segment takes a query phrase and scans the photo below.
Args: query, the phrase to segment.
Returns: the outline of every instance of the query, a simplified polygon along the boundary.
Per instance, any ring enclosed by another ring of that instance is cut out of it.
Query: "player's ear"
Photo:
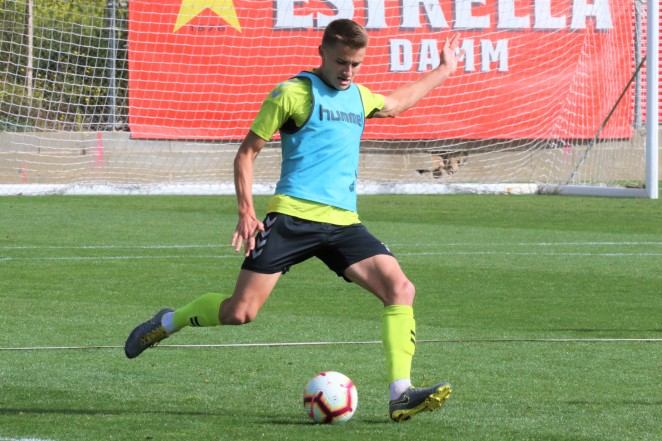
[[[320,57],[324,58],[324,47],[323,45],[319,45],[318,48],[318,52],[320,56]]]

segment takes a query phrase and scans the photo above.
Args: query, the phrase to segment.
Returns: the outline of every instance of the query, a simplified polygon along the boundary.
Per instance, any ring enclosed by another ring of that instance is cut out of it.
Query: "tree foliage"
[[[95,130],[124,128],[127,118],[127,36],[128,10],[126,2],[115,0],[87,0],[83,2],[68,0],[32,0],[32,14],[29,14],[28,0],[0,0],[0,131],[65,130]],[[32,45],[28,38],[30,26],[33,34]],[[111,26],[114,30],[114,45],[111,39]],[[109,19],[114,10],[115,20]]]

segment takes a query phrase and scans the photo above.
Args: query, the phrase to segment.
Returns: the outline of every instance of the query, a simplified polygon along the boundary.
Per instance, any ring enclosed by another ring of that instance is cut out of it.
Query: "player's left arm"
[[[395,117],[404,111],[412,107],[453,74],[457,69],[459,60],[464,54],[464,50],[455,53],[459,46],[459,35],[456,34],[445,40],[440,56],[440,65],[415,81],[399,87],[385,97],[382,109],[372,115],[372,117]]]

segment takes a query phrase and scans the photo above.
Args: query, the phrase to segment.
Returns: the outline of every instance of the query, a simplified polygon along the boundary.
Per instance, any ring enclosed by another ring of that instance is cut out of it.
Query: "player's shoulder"
[[[370,89],[364,85],[363,84],[354,82],[353,84],[355,84],[358,89],[363,93],[367,92],[372,93]]]
[[[310,89],[309,80],[303,77],[296,76],[298,77],[293,77],[279,83],[274,87],[269,95],[269,99],[276,101],[296,98],[309,93]]]
[[[382,109],[384,105],[385,97],[381,94],[372,92],[369,88],[361,84],[354,83],[357,87],[361,96],[363,102],[365,114],[370,119],[374,113]]]

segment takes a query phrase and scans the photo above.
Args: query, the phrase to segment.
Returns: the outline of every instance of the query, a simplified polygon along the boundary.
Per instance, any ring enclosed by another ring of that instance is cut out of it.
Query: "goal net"
[[[318,47],[324,27],[335,18],[351,18],[365,26],[371,42],[356,82],[383,95],[437,67],[444,38],[458,32],[465,55],[456,74],[407,112],[394,119],[374,119],[366,121],[361,150],[358,193],[565,192],[572,188],[609,189],[609,194],[657,197],[657,149],[649,141],[657,139],[657,126],[646,125],[658,96],[647,96],[647,80],[658,82],[658,71],[649,72],[647,4],[639,0],[312,0],[89,0],[0,0],[0,194],[83,193],[157,193],[232,194],[232,160],[260,105],[276,84],[319,65]],[[271,194],[280,173],[280,145],[277,133],[257,159],[254,192]]]

